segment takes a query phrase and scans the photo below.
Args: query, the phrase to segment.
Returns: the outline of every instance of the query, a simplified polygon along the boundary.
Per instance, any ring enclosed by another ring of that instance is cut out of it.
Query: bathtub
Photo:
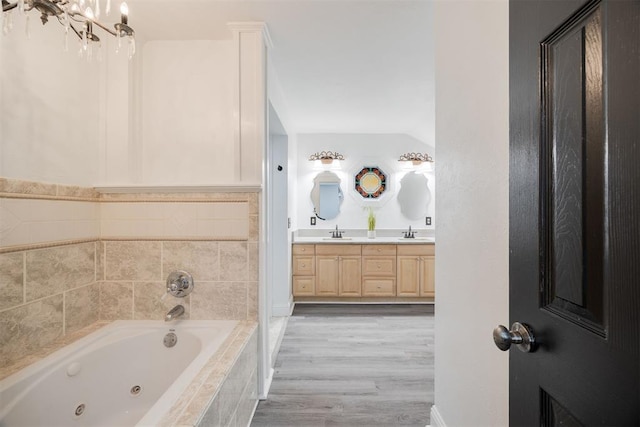
[[[0,381],[0,426],[156,426],[196,377],[237,325],[236,321],[178,321],[170,323],[155,321],[116,321],[63,348],[34,364]]]

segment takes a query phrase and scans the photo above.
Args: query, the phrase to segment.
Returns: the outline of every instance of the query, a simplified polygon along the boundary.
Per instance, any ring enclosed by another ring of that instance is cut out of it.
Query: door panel
[[[339,261],[340,267],[339,278],[340,276],[339,294],[342,296],[361,296],[361,257],[357,257],[341,256]]]
[[[332,256],[320,255],[316,257],[316,295],[321,296],[338,296],[338,287],[339,269],[338,256]]]
[[[542,73],[541,77],[543,118],[541,137],[542,215],[544,224],[542,248],[545,252],[542,266],[544,279],[543,303],[546,309],[601,336],[605,335],[603,322],[604,302],[602,268],[603,264],[604,148],[605,144],[603,99],[604,73],[602,58],[602,3],[597,3],[576,14],[541,43]]]
[[[397,259],[398,272],[397,291],[397,296],[419,296],[420,276],[419,277],[420,260],[420,256],[398,256]]]
[[[421,258],[421,275],[420,292],[420,296],[428,296],[433,297],[435,294],[435,256],[425,256]]]
[[[510,350],[510,425],[640,425],[640,288],[638,284],[640,269],[640,111],[640,0],[596,1],[511,0],[510,11],[510,320],[530,324],[539,345],[533,354]]]

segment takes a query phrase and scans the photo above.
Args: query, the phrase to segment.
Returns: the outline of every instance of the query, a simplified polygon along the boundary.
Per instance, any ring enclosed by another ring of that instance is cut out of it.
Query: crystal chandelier
[[[120,6],[120,22],[114,24],[112,29],[99,21],[101,14],[109,16],[111,9],[111,0],[101,0],[105,2],[104,12],[100,6],[100,0],[17,0],[13,3],[8,0],[2,0],[3,21],[2,25],[4,34],[8,34],[13,29],[13,14],[16,13],[24,16],[27,36],[29,35],[29,23],[31,12],[39,13],[43,25],[47,23],[50,18],[56,18],[64,29],[65,51],[68,47],[68,37],[70,32],[75,33],[80,42],[79,54],[91,59],[94,47],[100,52],[101,43],[100,38],[94,31],[96,27],[117,38],[117,51],[121,48],[124,39],[128,46],[129,59],[135,54],[135,32],[128,24],[128,7],[124,1]]]

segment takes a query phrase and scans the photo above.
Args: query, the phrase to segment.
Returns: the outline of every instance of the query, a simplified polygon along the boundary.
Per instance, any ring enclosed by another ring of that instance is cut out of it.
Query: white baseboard
[[[446,423],[445,423],[443,418],[434,404],[431,408],[430,415],[430,423],[431,427],[446,427]]]
[[[287,304],[279,305],[274,305],[272,308],[272,316],[281,317],[285,317],[290,316],[293,309],[293,301],[289,300]]]
[[[273,380],[274,372],[275,372],[273,368],[269,368],[269,373],[267,377],[264,382],[263,389],[262,393],[258,396],[259,400],[266,400]]]

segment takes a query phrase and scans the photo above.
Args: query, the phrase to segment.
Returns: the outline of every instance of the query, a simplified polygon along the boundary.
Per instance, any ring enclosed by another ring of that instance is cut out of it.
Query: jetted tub
[[[156,425],[234,329],[238,321],[201,321],[179,320],[171,323],[156,321],[116,321],[56,352],[0,382],[0,427],[24,426],[152,426]]]

